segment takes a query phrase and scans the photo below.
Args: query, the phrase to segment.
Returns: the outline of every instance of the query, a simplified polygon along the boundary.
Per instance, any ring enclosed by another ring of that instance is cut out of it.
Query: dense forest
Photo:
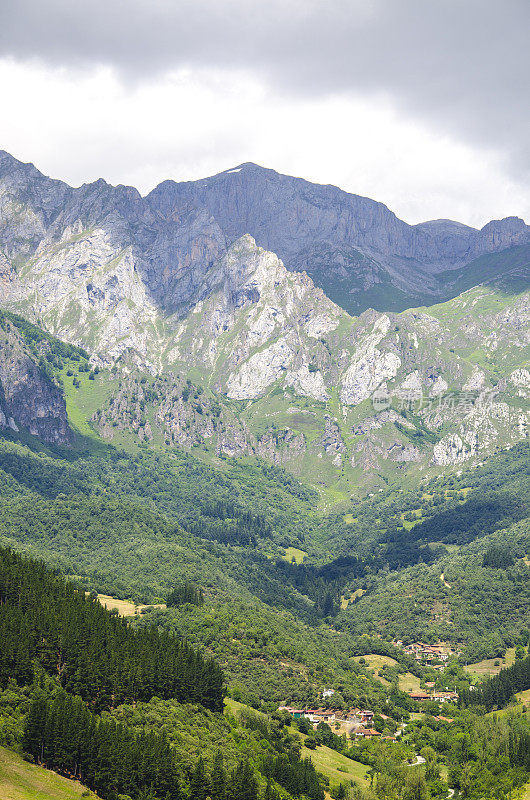
[[[66,775],[79,779],[102,797],[111,800],[122,793],[134,798],[144,796],[148,790],[157,796],[173,800],[180,800],[179,778],[172,750],[163,736],[154,733],[138,734],[113,720],[103,720],[90,713],[81,699],[61,692],[49,699],[37,698],[32,704],[25,723],[23,747],[37,762]]]
[[[0,744],[5,743],[3,721],[10,706],[17,721],[9,734],[34,761],[69,777],[78,778],[105,800],[117,800],[124,795],[135,800],[171,800],[207,798],[214,800],[257,800],[261,781],[264,800],[278,797],[274,785],[284,786],[291,796],[307,795],[312,800],[323,800],[324,794],[312,764],[302,759],[291,738],[277,728],[247,715],[245,725],[256,732],[261,742],[258,760],[252,749],[244,748],[230,770],[224,768],[222,751],[218,751],[207,770],[202,755],[186,768],[177,751],[163,732],[135,728],[134,719],[120,719],[128,709],[139,709],[138,701],[182,703],[195,705],[203,716],[202,733],[208,732],[205,714],[223,711],[223,674],[217,665],[174,636],[159,631],[154,627],[135,629],[40,563],[0,549],[0,635],[3,643],[0,660],[0,730]],[[115,710],[117,717],[102,712]]]
[[[109,708],[128,700],[149,699],[154,696],[198,703],[217,711],[223,708],[223,674],[215,662],[204,657],[177,637],[160,632],[157,628],[132,629],[124,620],[106,612],[100,604],[33,561],[3,549],[0,553],[0,636],[2,643],[0,654],[0,684],[5,686],[10,678],[24,684],[32,681],[35,663],[56,677],[63,688],[82,697],[95,710]]]

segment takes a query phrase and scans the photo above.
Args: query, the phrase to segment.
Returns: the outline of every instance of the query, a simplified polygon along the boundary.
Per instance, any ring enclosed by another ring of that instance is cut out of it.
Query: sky
[[[409,223],[446,217],[479,227],[494,218],[515,215],[530,221],[530,47],[530,3],[526,0],[233,0],[92,0],[80,4],[69,0],[0,0],[0,146],[21,160],[33,162],[43,172],[76,185],[103,177],[111,183],[132,184],[145,194],[163,179],[188,180],[204,177],[248,161],[321,183],[330,183],[383,202]]]

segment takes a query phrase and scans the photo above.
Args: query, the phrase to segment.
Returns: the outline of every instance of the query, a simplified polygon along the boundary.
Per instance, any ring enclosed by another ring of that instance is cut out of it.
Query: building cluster
[[[426,662],[437,661],[446,662],[452,653],[450,649],[441,645],[430,645],[420,642],[413,643],[409,645],[404,645],[402,641],[396,640],[393,644],[403,650],[403,652],[413,657],[418,661]]]
[[[375,712],[368,710],[362,710],[355,708],[350,710],[328,709],[302,709],[289,706],[280,706],[278,711],[287,711],[295,719],[305,718],[315,725],[324,722],[328,724],[338,722],[342,723],[363,724],[369,724],[372,722]]]
[[[288,712],[295,719],[300,719],[305,718],[316,728],[320,722],[324,722],[330,725],[337,722],[343,730],[345,729],[356,736],[365,738],[378,737],[382,735],[371,726],[375,712],[370,710],[363,710],[355,708],[350,710],[328,709],[302,709],[289,706],[280,706],[279,710]],[[389,719],[383,714],[379,714],[384,719]],[[385,738],[394,738],[392,737],[382,737]]]

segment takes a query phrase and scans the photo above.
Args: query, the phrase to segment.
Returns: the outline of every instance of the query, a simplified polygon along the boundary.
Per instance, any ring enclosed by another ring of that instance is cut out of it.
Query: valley
[[[380,203],[247,164],[199,182],[163,183],[144,198],[134,188],[98,182],[74,189],[3,153],[0,157],[0,566],[0,747],[0,786],[10,800],[38,799],[41,784],[53,800],[77,796],[77,777],[104,800],[391,800],[458,797],[479,800],[505,798],[530,780],[528,709],[530,627],[529,424],[530,412],[530,232],[517,217],[492,222],[479,230],[442,220],[409,227]],[[355,730],[345,722],[355,709],[372,716]]]

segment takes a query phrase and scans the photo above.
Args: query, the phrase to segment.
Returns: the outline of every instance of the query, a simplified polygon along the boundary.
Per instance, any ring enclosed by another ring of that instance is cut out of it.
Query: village
[[[339,727],[341,732],[364,738],[380,737],[394,740],[394,736],[384,736],[371,726],[376,712],[369,710],[363,710],[355,708],[349,710],[329,709],[302,709],[289,706],[279,706],[278,711],[287,711],[295,720],[306,718],[315,728],[322,722]],[[387,716],[383,714],[378,714],[384,721],[388,720]]]
[[[325,723],[352,737],[369,738],[378,737],[395,741],[395,737],[391,735],[384,735],[373,726],[375,715],[385,723],[389,718],[386,714],[367,709],[354,708],[347,710],[335,708],[300,708],[282,704],[277,710],[289,713],[294,720],[306,719],[316,729],[320,723]],[[410,690],[405,693],[413,700],[417,702],[432,701],[439,704],[444,703],[458,703],[458,693],[454,691],[445,691],[435,690],[435,682],[425,682],[425,690]],[[429,648],[428,655],[433,651],[437,654],[433,657],[446,659],[447,655],[438,646],[430,646],[420,644],[409,646],[413,648]],[[334,693],[333,689],[323,691],[322,698],[327,701]],[[440,716],[434,718],[444,721],[450,721],[447,717]],[[414,649],[413,652],[423,655],[422,651]]]
[[[458,652],[446,645],[441,644],[431,645],[420,642],[416,642],[405,646],[401,640],[395,640],[391,643],[397,648],[400,649],[406,654],[414,658],[416,661],[429,663],[435,670],[443,670],[445,664],[450,657],[458,655]],[[435,664],[430,663],[437,661],[443,663]]]

